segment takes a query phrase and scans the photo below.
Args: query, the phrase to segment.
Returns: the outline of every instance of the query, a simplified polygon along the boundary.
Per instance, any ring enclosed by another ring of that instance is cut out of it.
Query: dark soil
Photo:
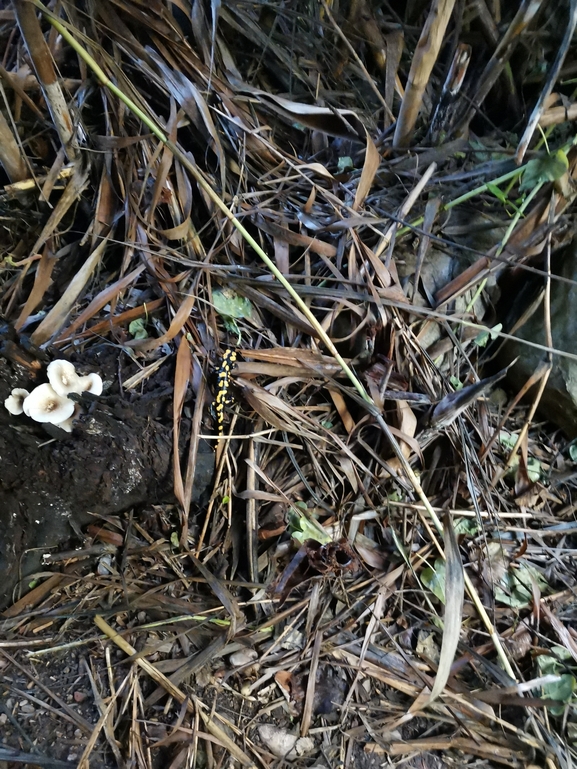
[[[0,609],[16,597],[13,591],[26,592],[27,576],[41,569],[43,554],[56,548],[65,549],[77,543],[83,528],[100,516],[107,516],[144,505],[173,501],[172,484],[172,424],[165,416],[173,389],[161,381],[147,388],[147,396],[131,398],[121,393],[118,385],[110,387],[101,398],[84,399],[83,411],[71,434],[34,422],[23,415],[13,416],[0,406],[0,526],[2,533],[0,552]],[[43,364],[22,349],[8,345],[12,360],[0,356],[0,400],[2,404],[13,387],[31,388],[46,380]],[[213,448],[203,442],[197,465],[193,501],[198,502],[205,493],[214,469]],[[98,370],[106,379],[108,370],[118,359],[118,350],[111,351],[113,357],[101,353],[99,361],[78,368],[83,371]]]

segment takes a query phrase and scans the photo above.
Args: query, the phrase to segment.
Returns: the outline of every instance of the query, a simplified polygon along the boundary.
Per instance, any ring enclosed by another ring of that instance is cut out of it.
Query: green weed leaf
[[[563,661],[571,656],[568,651],[562,647],[555,647],[552,649],[553,655],[541,655],[536,658],[537,668],[541,676],[550,675],[558,675],[558,680],[545,684],[541,688],[543,698],[553,699],[565,704],[556,706],[551,706],[549,709],[553,715],[560,715],[564,713],[566,703],[568,703],[574,698],[574,694],[577,690],[577,682],[574,676],[566,672],[561,672],[567,670],[567,666]]]
[[[568,159],[564,151],[559,149],[556,153],[542,157],[533,159],[528,163],[523,175],[520,187],[522,191],[532,189],[538,184],[557,180],[567,172],[568,168]]]
[[[307,518],[305,514],[301,514],[295,506],[291,511],[289,515],[289,530],[293,538],[302,545],[307,540],[311,539],[322,544],[327,544],[331,542],[331,538],[324,530],[320,524],[313,519]]]
[[[148,333],[146,329],[146,324],[144,319],[140,318],[135,320],[130,323],[128,328],[129,332],[133,337],[135,339],[144,339],[148,338]]]
[[[536,569],[527,563],[521,562],[517,568],[510,568],[502,577],[499,584],[495,585],[494,592],[494,596],[495,600],[516,609],[523,608],[529,605],[532,600],[533,594],[532,586],[533,580],[541,591],[549,586],[547,583]]]
[[[428,567],[424,569],[421,574],[421,580],[424,585],[429,588],[434,595],[443,603],[445,602],[445,561],[441,559],[437,559],[434,564],[434,568]]]
[[[253,313],[253,307],[251,302],[246,298],[239,295],[230,289],[217,289],[213,291],[213,303],[217,312],[222,316],[226,318],[242,319],[251,317]]]

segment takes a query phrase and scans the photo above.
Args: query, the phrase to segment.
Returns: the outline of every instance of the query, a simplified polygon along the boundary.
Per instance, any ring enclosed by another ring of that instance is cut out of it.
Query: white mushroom
[[[75,408],[73,414],[67,419],[62,422],[57,423],[56,426],[66,432],[71,433],[73,429],[73,425],[74,421],[79,415],[81,411],[81,407],[77,404],[75,404]]]
[[[33,390],[23,402],[23,410],[25,414],[37,422],[46,423],[59,424],[70,418],[73,414],[75,409],[75,405],[73,401],[56,393],[50,384],[46,383],[39,386]]]
[[[26,389],[20,388],[16,388],[12,390],[11,394],[4,402],[4,404],[9,413],[15,415],[23,414],[23,403],[25,398],[28,397],[29,393]]]
[[[73,364],[65,360],[54,360],[47,366],[47,373],[50,384],[55,392],[60,396],[67,396],[68,393],[74,392],[78,393],[82,392],[79,385],[80,379]]]
[[[79,376],[76,371],[74,365],[68,361],[59,359],[51,362],[47,368],[47,373],[50,384],[58,395],[66,396],[70,393],[79,393],[88,392],[97,395],[101,395],[103,385],[101,377],[97,374],[90,374],[86,376]]]
[[[87,392],[96,395],[101,395],[103,388],[103,380],[99,375],[95,373],[90,374],[79,378],[79,381],[82,388],[81,392]]]

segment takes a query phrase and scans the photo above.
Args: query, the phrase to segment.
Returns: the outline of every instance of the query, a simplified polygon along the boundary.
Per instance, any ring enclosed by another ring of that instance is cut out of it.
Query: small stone
[[[229,660],[232,667],[241,667],[252,664],[254,662],[258,659],[258,653],[255,649],[242,649],[230,655]]]
[[[270,751],[274,755],[285,760],[292,761],[312,752],[315,748],[315,744],[311,738],[305,737],[300,738],[293,734],[272,724],[263,724],[258,727],[259,735],[262,741]]]
[[[76,703],[80,703],[84,702],[87,698],[87,693],[79,690],[73,692],[73,698]]]

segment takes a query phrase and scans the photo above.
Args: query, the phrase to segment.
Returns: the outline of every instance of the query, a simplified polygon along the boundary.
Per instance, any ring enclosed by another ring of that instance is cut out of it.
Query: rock
[[[258,658],[258,653],[256,650],[246,648],[230,654],[229,661],[232,667],[242,667],[254,663]]]
[[[258,732],[261,740],[272,754],[287,761],[292,761],[302,757],[312,752],[315,746],[313,740],[307,737],[300,737],[272,724],[263,724],[258,727]]]

